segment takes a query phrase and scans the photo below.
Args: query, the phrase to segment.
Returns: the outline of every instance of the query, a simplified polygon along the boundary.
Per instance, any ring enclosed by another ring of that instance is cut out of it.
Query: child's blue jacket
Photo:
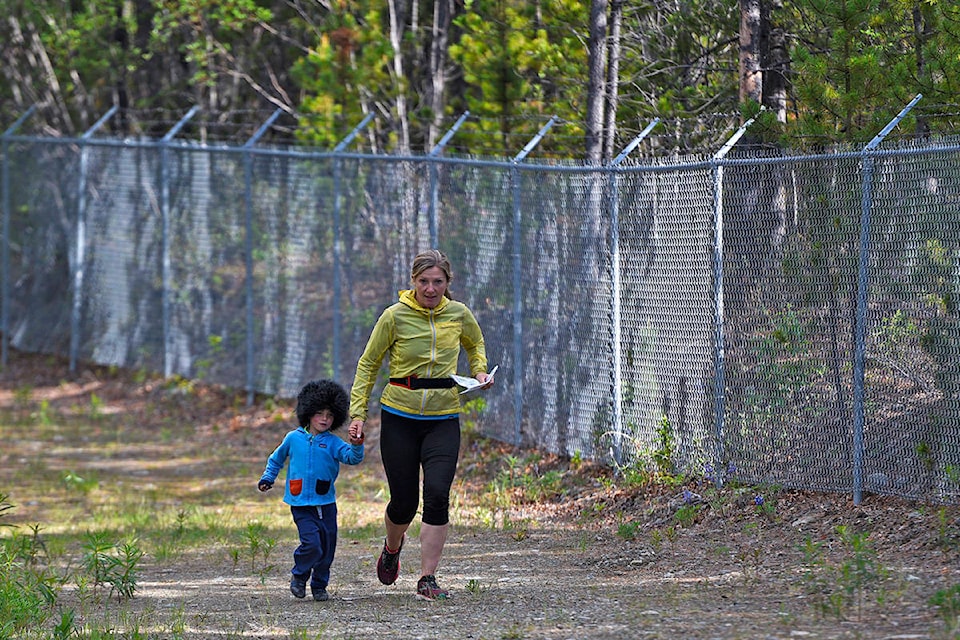
[[[284,497],[284,502],[292,506],[318,506],[336,502],[335,483],[339,473],[340,463],[356,465],[364,459],[364,446],[347,443],[328,431],[312,436],[303,426],[287,433],[281,443],[268,458],[261,482],[274,482],[285,463],[289,459]]]

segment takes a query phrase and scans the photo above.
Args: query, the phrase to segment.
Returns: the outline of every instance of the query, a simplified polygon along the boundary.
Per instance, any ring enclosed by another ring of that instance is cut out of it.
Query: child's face
[[[332,411],[328,409],[324,409],[313,415],[310,420],[310,431],[315,434],[321,433],[330,429],[333,424],[334,419],[334,415]]]

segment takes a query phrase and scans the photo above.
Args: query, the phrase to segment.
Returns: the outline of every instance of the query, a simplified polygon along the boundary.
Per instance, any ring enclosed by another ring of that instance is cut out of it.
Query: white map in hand
[[[486,382],[482,383],[472,377],[453,374],[450,376],[457,384],[459,386],[465,388],[460,393],[461,395],[467,393],[492,382],[495,374],[498,369],[499,365],[497,365],[490,371]]]

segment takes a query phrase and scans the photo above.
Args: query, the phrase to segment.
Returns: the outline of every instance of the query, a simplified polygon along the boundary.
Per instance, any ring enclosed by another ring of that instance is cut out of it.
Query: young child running
[[[356,465],[364,459],[363,433],[351,427],[348,444],[332,433],[346,421],[350,397],[340,385],[330,380],[317,380],[306,383],[298,393],[296,411],[300,427],[287,433],[280,444],[268,458],[257,488],[262,492],[270,490],[281,469],[288,462],[284,502],[288,504],[298,530],[300,543],[293,554],[294,563],[290,585],[291,593],[297,598],[305,598],[308,579],[314,601],[329,600],[327,589],[336,548],[338,531],[335,486],[341,463]]]

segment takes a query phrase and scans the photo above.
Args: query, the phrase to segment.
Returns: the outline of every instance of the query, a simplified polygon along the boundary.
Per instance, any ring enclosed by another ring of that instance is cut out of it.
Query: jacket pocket
[[[317,495],[320,496],[325,495],[329,490],[332,483],[328,480],[323,480],[317,479],[315,489]]]
[[[290,494],[294,496],[298,496],[302,493],[303,483],[303,479],[292,479],[288,481]]]

